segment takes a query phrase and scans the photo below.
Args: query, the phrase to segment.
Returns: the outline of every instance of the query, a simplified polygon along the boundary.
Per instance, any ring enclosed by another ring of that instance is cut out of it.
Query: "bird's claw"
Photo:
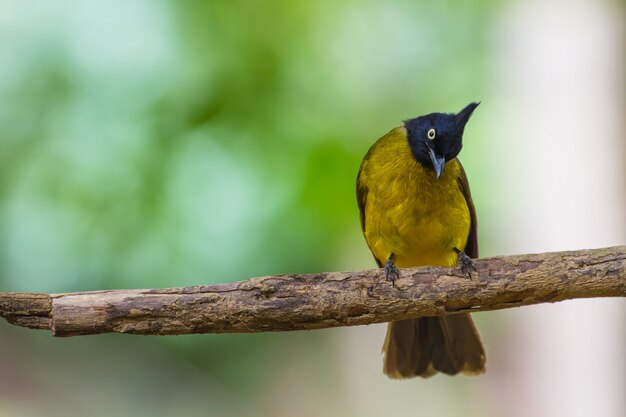
[[[392,286],[395,286],[395,282],[399,277],[399,271],[391,259],[388,259],[385,264],[384,267],[385,276],[386,280],[390,280],[392,282]]]
[[[461,251],[457,251],[458,257],[458,263],[463,273],[468,275],[469,278],[472,278],[471,271],[477,272],[477,270],[471,258],[463,252]]]

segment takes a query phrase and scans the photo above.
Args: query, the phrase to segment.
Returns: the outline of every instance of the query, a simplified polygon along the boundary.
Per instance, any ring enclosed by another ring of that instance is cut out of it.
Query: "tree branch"
[[[577,298],[626,296],[626,246],[599,249],[487,258],[474,261],[477,271],[471,280],[456,268],[425,267],[402,269],[395,287],[385,280],[381,270],[267,276],[234,283],[182,288],[137,290],[117,290],[53,294],[23,293],[0,293],[0,315],[15,325],[40,329],[51,329],[54,336],[71,336],[112,332],[160,335],[199,333],[282,331],[371,324],[424,316],[493,310]]]

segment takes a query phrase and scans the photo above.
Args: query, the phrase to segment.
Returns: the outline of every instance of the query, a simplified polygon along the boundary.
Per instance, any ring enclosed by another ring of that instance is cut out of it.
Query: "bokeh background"
[[[462,159],[469,176],[480,222],[482,256],[608,246],[626,243],[626,104],[625,3],[611,0],[449,1],[213,1],[0,1],[0,291],[50,292],[122,288],[170,287],[223,282],[276,273],[374,268],[359,227],[354,181],[361,158],[376,139],[406,118],[434,111],[456,112],[472,100],[482,101],[466,130]],[[437,376],[428,380],[391,381],[382,376],[381,349],[385,325],[278,334],[149,337],[109,335],[65,339],[0,323],[0,416],[342,416],[626,416],[626,302],[600,299],[537,306],[475,315],[488,349],[488,374],[479,378]]]

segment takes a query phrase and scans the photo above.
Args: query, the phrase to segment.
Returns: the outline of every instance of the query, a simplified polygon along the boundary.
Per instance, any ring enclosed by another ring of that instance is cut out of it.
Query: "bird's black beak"
[[[437,180],[439,178],[443,170],[445,163],[446,162],[444,157],[437,156],[434,150],[429,146],[428,145],[428,150],[433,166],[435,170]]]
[[[457,129],[462,133],[465,126],[471,115],[475,109],[480,103],[472,102],[459,112],[456,116],[456,123]]]

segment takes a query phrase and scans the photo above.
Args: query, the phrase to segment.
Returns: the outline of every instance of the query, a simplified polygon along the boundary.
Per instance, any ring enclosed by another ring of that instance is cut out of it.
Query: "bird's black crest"
[[[465,126],[472,113],[479,103],[474,102],[467,106],[457,114],[447,113],[433,113],[418,117],[406,120],[404,123],[407,133],[407,138],[411,149],[414,156],[417,161],[428,167],[433,167],[432,152],[436,157],[444,158],[446,162],[455,158],[461,150],[462,146],[462,137]],[[434,139],[429,139],[428,133],[432,129],[434,129],[435,135]]]

